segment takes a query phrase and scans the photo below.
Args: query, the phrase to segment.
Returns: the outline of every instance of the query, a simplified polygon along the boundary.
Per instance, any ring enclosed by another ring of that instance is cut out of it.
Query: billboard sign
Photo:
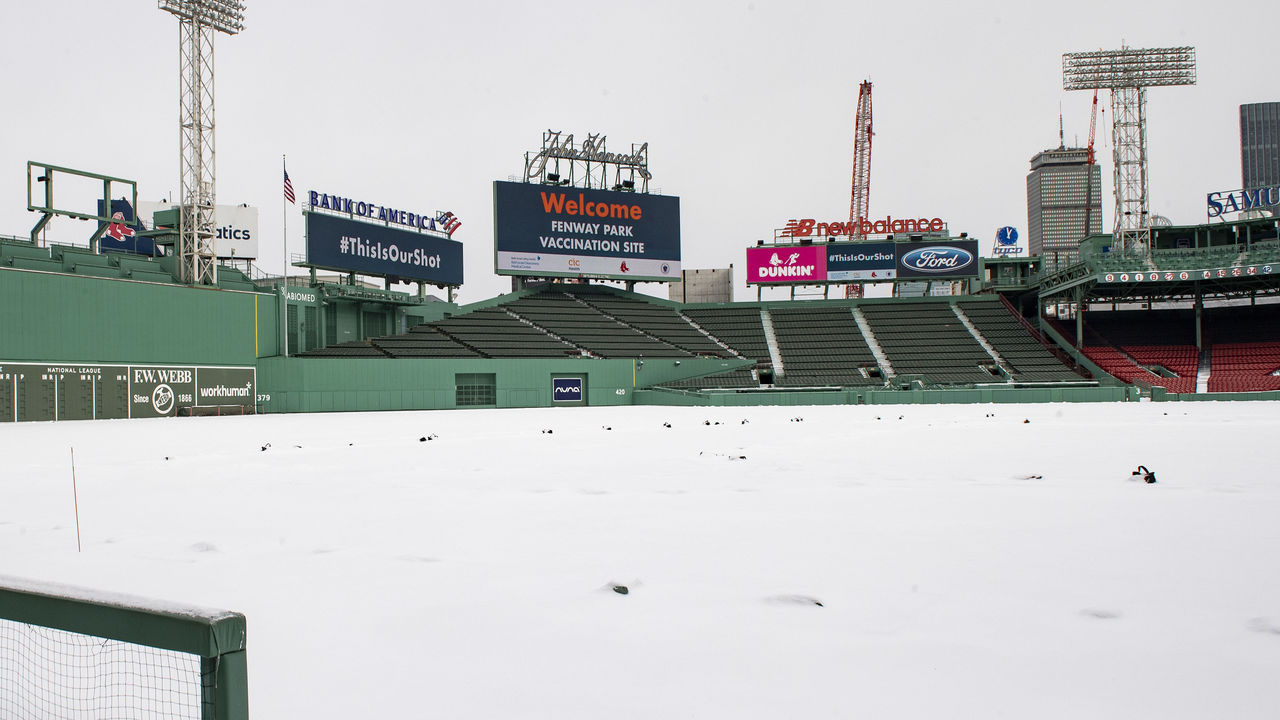
[[[887,216],[882,220],[870,220],[862,216],[854,221],[845,222],[841,221],[820,222],[813,218],[799,219],[789,219],[785,227],[775,232],[777,238],[825,237],[846,235],[855,236],[881,235],[899,233],[939,233],[946,230],[946,223],[940,218],[894,218]]]
[[[1280,186],[1212,192],[1207,194],[1207,218],[1219,218],[1229,213],[1239,213],[1251,210],[1275,210],[1280,207]]]
[[[978,273],[978,252],[976,240],[951,240],[943,242],[920,242],[896,243],[897,267],[898,278],[936,279],[949,278],[975,277]]]
[[[364,201],[312,190],[308,192],[307,208],[331,211],[335,213],[361,217],[379,223],[399,225],[420,231],[443,232],[451,237],[462,224],[450,211],[431,214],[417,213]]]
[[[258,255],[258,208],[246,205],[216,205],[214,212],[214,247],[216,256],[220,259],[256,259]],[[155,213],[180,207],[167,202],[138,201],[138,214],[142,224],[148,227],[154,226],[154,217]],[[151,242],[150,238],[141,238],[138,245],[141,249],[145,242],[149,248]],[[149,250],[142,249],[135,251],[143,254],[152,254]],[[113,201],[113,210],[117,201]]]
[[[552,394],[553,402],[572,403],[581,403],[584,398],[582,377],[552,377]]]
[[[754,247],[747,249],[747,284],[819,284],[827,281],[827,249],[825,245],[797,245],[792,246]]]
[[[225,405],[252,406],[256,404],[255,383],[256,373],[254,368],[232,368],[156,366],[128,366],[129,416],[133,418],[175,416],[179,408]]]
[[[324,269],[395,278],[405,281],[421,281],[438,285],[459,286],[463,281],[463,252],[461,243],[443,237],[359,221],[343,217],[309,211],[304,213],[306,226],[308,263]]]
[[[895,279],[897,275],[896,264],[895,244],[891,242],[883,243],[859,243],[827,244],[826,249],[826,276],[829,281],[874,281]]]
[[[549,185],[496,181],[494,185],[495,270],[497,274],[548,277],[597,277],[618,280],[677,281],[680,277],[680,227],[678,198],[629,192],[575,188]]]

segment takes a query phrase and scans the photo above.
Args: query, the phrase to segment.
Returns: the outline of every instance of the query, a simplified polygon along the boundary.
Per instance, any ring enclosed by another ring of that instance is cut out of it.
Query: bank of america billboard
[[[422,281],[436,285],[459,286],[463,283],[463,252],[461,243],[442,237],[316,212],[304,212],[306,226],[308,263],[324,269],[397,278],[404,281]]]
[[[495,270],[496,274],[547,277],[590,277],[622,280],[677,281],[681,275],[679,200],[675,197],[551,185],[496,181],[494,187]]]

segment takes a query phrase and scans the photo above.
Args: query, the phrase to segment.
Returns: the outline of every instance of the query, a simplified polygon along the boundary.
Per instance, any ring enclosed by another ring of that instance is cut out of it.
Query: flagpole
[[[288,357],[287,308],[287,282],[288,264],[287,241],[287,200],[282,192],[282,222],[283,226],[282,245],[283,262],[281,284],[281,304],[282,308],[281,331],[283,336],[284,356]],[[286,156],[282,153],[282,175],[287,178]]]

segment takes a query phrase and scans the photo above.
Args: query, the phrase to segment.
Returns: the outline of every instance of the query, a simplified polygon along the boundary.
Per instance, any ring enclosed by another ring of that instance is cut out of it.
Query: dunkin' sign
[[[759,284],[808,284],[827,282],[826,263],[826,247],[822,245],[798,245],[791,246],[757,247],[747,249],[748,283]]]

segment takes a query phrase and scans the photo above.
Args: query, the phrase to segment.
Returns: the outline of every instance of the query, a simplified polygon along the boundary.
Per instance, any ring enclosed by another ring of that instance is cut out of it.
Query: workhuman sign
[[[496,274],[542,277],[584,277],[646,281],[675,281],[680,279],[679,198],[641,193],[575,188],[555,185],[498,181],[494,183],[495,270]]]

